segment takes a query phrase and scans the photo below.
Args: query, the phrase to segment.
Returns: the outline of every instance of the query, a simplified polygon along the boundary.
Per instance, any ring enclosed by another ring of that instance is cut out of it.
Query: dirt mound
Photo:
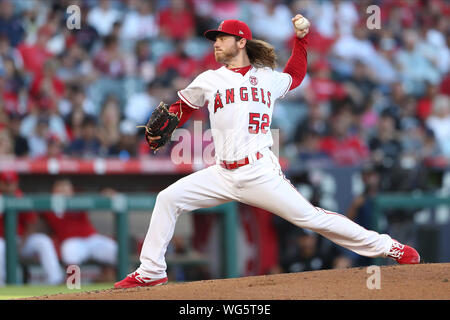
[[[327,270],[308,272],[247,277],[233,279],[209,280],[186,283],[170,283],[164,286],[145,288],[119,289],[112,289],[86,292],[74,294],[63,294],[30,298],[41,300],[93,300],[97,299],[104,300],[305,300],[354,300],[378,299],[401,300],[427,300],[431,299],[450,300],[450,263],[386,266],[374,271],[365,267],[339,270]],[[378,273],[380,277],[380,283],[375,280]],[[368,283],[375,288],[369,290]]]

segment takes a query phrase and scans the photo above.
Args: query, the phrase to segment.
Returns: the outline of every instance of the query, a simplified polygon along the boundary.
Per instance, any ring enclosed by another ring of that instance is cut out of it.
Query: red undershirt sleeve
[[[176,114],[180,119],[178,126],[179,127],[183,126],[186,121],[190,118],[192,114],[196,109],[193,108],[188,105],[183,101],[181,99],[169,106],[169,111],[172,113]]]
[[[306,74],[307,68],[307,49],[308,39],[309,33],[305,37],[301,38],[295,37],[293,50],[289,59],[283,71],[284,73],[288,73],[292,78],[292,83],[289,89],[289,91],[299,86],[303,80]]]

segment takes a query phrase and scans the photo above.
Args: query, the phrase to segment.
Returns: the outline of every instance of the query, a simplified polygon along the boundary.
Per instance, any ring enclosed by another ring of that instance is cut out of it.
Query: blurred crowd
[[[385,0],[381,1],[317,0],[256,0],[234,1],[194,0],[80,0],[76,1],[0,0],[0,156],[40,158],[61,157],[114,157],[127,158],[151,155],[136,125],[145,124],[153,108],[162,100],[171,103],[177,100],[176,91],[186,86],[199,72],[220,66],[214,60],[211,43],[202,36],[205,30],[216,27],[223,19],[238,18],[249,24],[256,38],[268,41],[277,48],[278,68],[282,70],[290,54],[294,35],[290,18],[300,12],[311,20],[308,55],[308,74],[301,86],[279,103],[279,111],[275,113],[274,127],[280,129],[281,152],[289,158],[308,164],[358,165],[367,160],[383,167],[414,167],[430,158],[450,157],[450,77],[449,25],[450,5],[445,0]],[[369,29],[367,8],[374,4],[380,7],[378,25]],[[66,9],[74,3],[80,7],[79,28],[71,24],[72,13]],[[194,119],[207,120],[206,109],[194,113]],[[167,157],[170,147],[155,156]]]

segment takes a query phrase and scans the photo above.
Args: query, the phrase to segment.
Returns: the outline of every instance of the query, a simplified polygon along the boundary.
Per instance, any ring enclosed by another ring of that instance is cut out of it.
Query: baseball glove
[[[141,127],[146,128],[145,133],[146,140],[150,148],[155,152],[165,145],[171,138],[174,131],[177,127],[180,120],[176,114],[169,112],[168,105],[163,102],[159,104],[152,113],[146,125]],[[160,139],[154,140],[149,139],[152,137],[157,137],[160,136]]]

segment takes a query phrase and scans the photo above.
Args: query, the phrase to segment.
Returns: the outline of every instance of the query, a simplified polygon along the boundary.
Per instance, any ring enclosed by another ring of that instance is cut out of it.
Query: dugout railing
[[[445,206],[450,207],[450,197],[444,195],[425,193],[393,193],[391,194],[380,194],[374,197],[373,208],[372,223],[374,230],[381,232],[385,231],[386,225],[386,212],[395,209],[413,210],[413,215],[423,209],[434,209],[440,206]],[[383,264],[383,259],[377,258],[379,259],[375,259],[375,263],[379,265]]]
[[[112,212],[114,216],[115,236],[118,246],[117,278],[122,279],[129,271],[130,263],[128,241],[130,233],[129,226],[129,211],[151,211],[155,205],[156,195],[150,194],[120,194],[110,197],[103,196],[96,194],[80,194],[70,197],[47,194],[40,194],[21,197],[0,196],[0,210],[4,215],[4,233],[6,249],[6,284],[17,284],[17,276],[18,258],[16,229],[17,231],[18,216],[21,212],[32,211],[38,212],[51,210],[55,212],[84,210],[92,212],[105,211]],[[233,278],[238,276],[237,257],[237,230],[238,226],[237,203],[230,202],[212,208],[195,210],[194,213],[219,214],[223,217],[221,218],[223,257],[223,269],[225,277]]]

